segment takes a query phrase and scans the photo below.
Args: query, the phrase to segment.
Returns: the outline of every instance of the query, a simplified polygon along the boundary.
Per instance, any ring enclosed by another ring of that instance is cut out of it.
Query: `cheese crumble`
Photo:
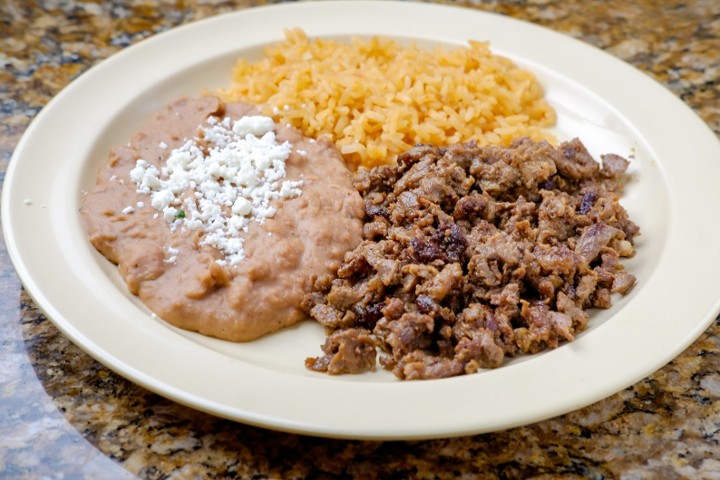
[[[209,117],[205,125],[199,128],[198,135],[170,152],[164,166],[158,168],[143,159],[138,159],[129,176],[137,186],[137,193],[150,195],[150,203],[174,229],[202,230],[201,244],[216,247],[225,258],[217,261],[222,265],[235,264],[244,258],[242,233],[246,233],[251,222],[261,223],[275,214],[275,209],[271,204],[272,200],[293,198],[301,195],[302,181],[282,180],[286,177],[285,163],[292,149],[288,142],[278,143],[274,130],[275,125],[269,116],[247,116],[233,122],[230,118]]]

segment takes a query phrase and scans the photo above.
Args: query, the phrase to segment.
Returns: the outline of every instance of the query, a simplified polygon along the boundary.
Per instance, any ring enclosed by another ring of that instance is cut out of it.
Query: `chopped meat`
[[[315,304],[309,313],[322,325],[329,328],[343,328],[351,325],[354,319],[351,311],[343,311],[326,304]]]
[[[308,358],[305,362],[307,368],[331,374],[352,373],[374,369],[376,362],[376,347],[367,330],[354,328],[345,330],[337,330],[327,338],[322,348],[325,355],[317,358]]]
[[[618,292],[622,294],[626,294],[628,292],[632,289],[636,282],[636,277],[633,275],[626,272],[620,272],[614,276],[612,287],[612,292]]]
[[[603,173],[609,178],[618,178],[622,176],[628,168],[629,164],[628,160],[616,154],[606,154],[601,156]]]
[[[558,149],[558,153],[555,158],[557,168],[560,175],[571,179],[578,180],[595,176],[599,170],[600,166],[593,158],[579,139],[574,139],[560,145]]]
[[[638,280],[623,267],[621,260],[634,255],[634,238],[640,232],[619,202],[629,161],[615,154],[602,155],[602,163],[596,162],[577,138],[553,148],[549,143],[520,139],[508,147],[482,147],[473,142],[444,147],[419,145],[399,156],[397,165],[358,170],[354,182],[365,202],[366,220],[363,243],[347,254],[335,280],[319,282],[306,302],[309,313],[331,332],[322,348],[324,356],[307,359],[307,368],[330,373],[360,372],[375,368],[376,362],[402,379],[444,378],[501,366],[508,357],[550,349],[574,339],[588,324],[590,308],[610,308],[613,294],[627,294]]]
[[[589,264],[596,259],[602,249],[608,245],[614,237],[621,233],[618,229],[614,228],[603,223],[595,223],[584,230],[579,239],[575,251],[576,255],[584,262]]]

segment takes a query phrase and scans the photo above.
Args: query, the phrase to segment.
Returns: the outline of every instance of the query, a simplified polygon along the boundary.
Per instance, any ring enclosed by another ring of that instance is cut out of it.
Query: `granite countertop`
[[[322,439],[272,431],[226,421],[173,403],[123,379],[88,356],[65,337],[39,311],[20,286],[3,245],[0,258],[0,478],[27,479],[50,478],[255,478],[574,478],[720,478],[720,320],[715,323],[679,357],[649,377],[607,399],[561,417],[505,431],[462,438],[405,442],[377,442]],[[31,120],[64,86],[93,65],[137,41],[186,22],[265,3],[239,0],[134,1],[66,0],[5,0],[0,6],[0,175],[2,179],[14,148]],[[478,0],[452,3],[504,14],[537,23],[601,48],[654,77],[693,109],[720,136],[720,1],[639,0],[631,2],[619,0]]]

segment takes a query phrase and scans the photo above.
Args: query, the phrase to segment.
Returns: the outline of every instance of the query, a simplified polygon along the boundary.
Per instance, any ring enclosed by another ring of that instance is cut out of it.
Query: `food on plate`
[[[422,379],[454,376],[500,366],[506,357],[558,347],[586,328],[589,308],[610,308],[613,293],[626,294],[636,284],[636,278],[626,271],[620,260],[634,255],[634,239],[640,232],[619,202],[629,161],[615,154],[603,155],[598,163],[577,138],[554,146],[522,137],[508,146],[479,146],[474,141],[445,147],[419,145],[400,155],[397,164],[357,170],[354,181],[364,200],[366,217],[362,242],[345,258],[335,277],[319,277],[315,292],[305,299],[304,308],[329,331],[320,356],[306,359],[307,368],[332,374],[360,372],[375,369],[376,361],[402,379]]]
[[[442,146],[472,140],[481,145],[492,144],[508,145],[515,137],[528,136],[536,140],[551,138],[545,128],[555,125],[556,113],[545,99],[542,86],[532,73],[517,66],[510,60],[492,53],[487,43],[471,41],[467,46],[427,49],[414,45],[404,45],[389,38],[353,39],[349,42],[326,39],[309,39],[301,29],[287,30],[285,41],[266,47],[264,58],[254,63],[244,59],[237,61],[233,76],[233,85],[218,93],[224,98],[262,105],[263,113],[299,129],[308,137],[328,136],[338,147],[350,165],[370,167],[380,164],[393,164],[400,153],[420,143]]]
[[[327,329],[321,356],[306,358],[306,368],[331,374],[356,373],[375,369],[378,362],[401,379],[444,378],[501,366],[507,357],[554,348],[586,329],[590,308],[610,308],[613,294],[627,294],[637,282],[620,261],[634,255],[634,239],[640,232],[620,203],[629,161],[615,154],[602,155],[598,163],[578,138],[558,145],[545,129],[555,123],[555,115],[534,75],[491,53],[486,43],[472,42],[466,47],[426,50],[380,38],[344,43],[321,39],[311,40],[300,30],[289,30],[285,41],[267,48],[261,62],[238,61],[232,86],[214,96],[173,101],[134,135],[128,145],[114,147],[93,188],[84,195],[80,210],[92,245],[117,267],[128,287],[157,316],[178,327],[229,341],[248,341],[312,317]]]
[[[99,170],[96,185],[84,195],[80,211],[93,246],[117,266],[130,291],[137,296],[160,318],[181,328],[232,341],[250,340],[307,318],[300,305],[317,276],[332,274],[339,266],[345,253],[361,242],[363,204],[343,160],[334,145],[305,137],[293,127],[277,125],[253,106],[243,103],[225,103],[211,96],[197,99],[180,99],[170,104],[134,135],[128,145],[111,149],[108,163]]]

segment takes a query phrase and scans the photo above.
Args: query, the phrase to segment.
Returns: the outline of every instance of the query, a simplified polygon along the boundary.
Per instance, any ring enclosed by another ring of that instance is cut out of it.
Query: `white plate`
[[[645,377],[675,357],[705,330],[720,307],[720,225],[706,217],[720,212],[720,144],[709,128],[672,94],[633,68],[594,48],[545,29],[505,17],[452,7],[383,1],[379,2],[293,3],[247,10],[191,24],[156,36],[118,54],[82,75],[47,105],[22,137],[8,169],[2,199],[2,221],[10,256],[27,291],[58,328],[99,361],[138,384],[181,403],[221,416],[270,428],[333,437],[385,439],[428,438],[485,432],[525,424],[568,412],[601,399]],[[97,254],[86,239],[77,213],[82,191],[90,186],[111,145],[125,143],[134,129],[173,98],[229,84],[232,64],[240,57],[258,58],[262,46],[282,40],[284,28],[298,26],[312,36],[384,35],[421,44],[464,44],[468,39],[489,40],[493,49],[537,73],[559,115],[557,134],[562,138],[579,136],[595,155],[611,152],[632,156],[633,180],[622,201],[642,229],[636,256],[627,267],[639,277],[638,287],[609,310],[594,312],[588,329],[576,341],[541,355],[524,357],[498,369],[469,376],[433,381],[399,382],[383,371],[355,376],[330,377],[304,370],[304,357],[317,354],[325,335],[316,324],[309,322],[252,343],[232,344],[182,332],[150,317],[143,305],[127,292],[114,267]]]

